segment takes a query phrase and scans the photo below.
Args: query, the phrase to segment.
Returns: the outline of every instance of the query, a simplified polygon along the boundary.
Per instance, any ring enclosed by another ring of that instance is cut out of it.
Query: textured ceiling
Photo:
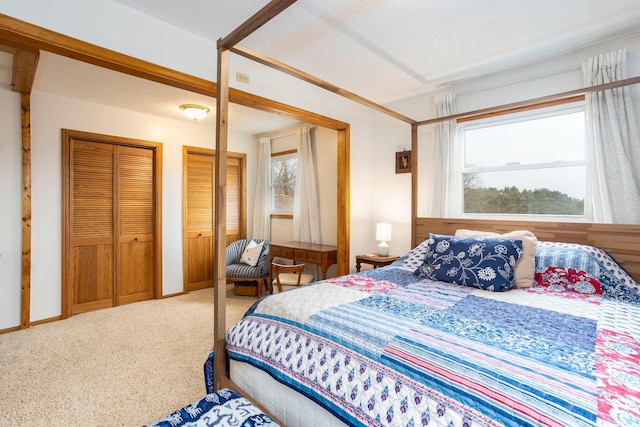
[[[446,83],[524,64],[561,53],[640,28],[640,0],[336,0],[299,0],[240,44],[372,100],[382,104],[431,90]],[[225,36],[269,2],[262,0],[112,0],[213,41]]]
[[[640,0],[299,0],[247,38],[241,44],[378,103],[383,104],[432,90],[445,84],[533,62],[640,29]],[[183,103],[198,103],[214,107],[214,99],[153,83],[44,52],[39,62],[34,89],[51,93],[182,120],[178,106]],[[118,4],[213,41],[227,35],[266,4],[268,0],[111,0]],[[291,125],[290,120],[231,104],[230,119],[235,124],[244,123],[246,132],[259,133]],[[11,74],[0,61],[0,84]],[[211,114],[199,123],[213,125],[215,116]],[[241,89],[251,92],[251,85]]]
[[[34,90],[53,94],[63,97],[76,99],[178,120],[189,121],[178,107],[183,104],[199,104],[210,108],[213,113],[198,121],[199,124],[211,126],[215,125],[215,112],[216,100],[213,98],[131,76],[47,52],[41,52],[34,84]],[[229,108],[229,122],[235,131],[257,134],[287,127],[295,123],[293,120],[230,103]],[[0,73],[2,68],[0,61]]]

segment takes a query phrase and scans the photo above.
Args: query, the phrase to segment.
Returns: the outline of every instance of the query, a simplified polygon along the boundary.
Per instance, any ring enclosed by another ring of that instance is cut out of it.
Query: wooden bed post
[[[226,348],[225,344],[226,326],[226,218],[226,187],[229,89],[229,59],[230,49],[242,40],[296,1],[297,0],[273,0],[223,39],[219,39],[217,43],[218,54],[217,61],[216,123],[215,198],[215,226],[214,235],[215,247],[213,265],[214,287],[215,291],[214,304],[214,343],[213,384],[214,390],[220,389],[227,383],[229,378],[226,368]]]
[[[216,184],[215,193],[215,223],[214,238],[215,244],[213,272],[214,280],[214,357],[213,380],[214,390],[220,390],[222,378],[227,376],[225,360],[226,356],[225,343],[226,321],[226,260],[225,256],[226,250],[226,187],[228,123],[229,65],[229,49],[218,46],[216,117],[216,136],[215,179]]]
[[[418,170],[418,125],[415,123],[411,123],[411,169],[412,173],[411,180],[411,208],[412,212],[411,223],[411,249],[417,245],[416,238],[416,219],[418,215],[418,181],[419,177]]]

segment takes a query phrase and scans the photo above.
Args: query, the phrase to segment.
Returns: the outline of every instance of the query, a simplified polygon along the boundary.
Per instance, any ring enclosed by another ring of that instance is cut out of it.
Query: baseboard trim
[[[0,329],[0,335],[3,334],[20,330],[22,328],[19,326],[15,326],[17,327],[13,327],[2,329]]]
[[[56,321],[62,320],[62,316],[60,315],[61,316],[56,316],[44,319],[39,319],[41,320],[31,322],[31,326],[34,326],[42,324],[50,323]]]

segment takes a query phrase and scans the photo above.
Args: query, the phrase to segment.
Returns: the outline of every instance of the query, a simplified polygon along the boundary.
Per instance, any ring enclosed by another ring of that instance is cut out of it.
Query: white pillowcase
[[[247,245],[241,257],[240,262],[248,265],[253,267],[257,266],[260,256],[262,253],[264,242],[258,243],[252,240],[247,244]]]
[[[461,237],[496,237],[522,240],[523,255],[517,261],[514,267],[514,288],[528,288],[533,286],[535,277],[535,255],[538,242],[537,238],[532,232],[525,230],[518,230],[502,234],[492,232],[461,229],[456,231],[455,235]]]

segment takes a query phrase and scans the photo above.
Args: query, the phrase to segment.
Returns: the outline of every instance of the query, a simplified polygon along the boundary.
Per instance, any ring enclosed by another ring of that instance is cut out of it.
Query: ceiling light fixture
[[[204,118],[209,111],[211,111],[207,107],[195,104],[185,104],[180,106],[180,108],[186,116],[195,121]]]

